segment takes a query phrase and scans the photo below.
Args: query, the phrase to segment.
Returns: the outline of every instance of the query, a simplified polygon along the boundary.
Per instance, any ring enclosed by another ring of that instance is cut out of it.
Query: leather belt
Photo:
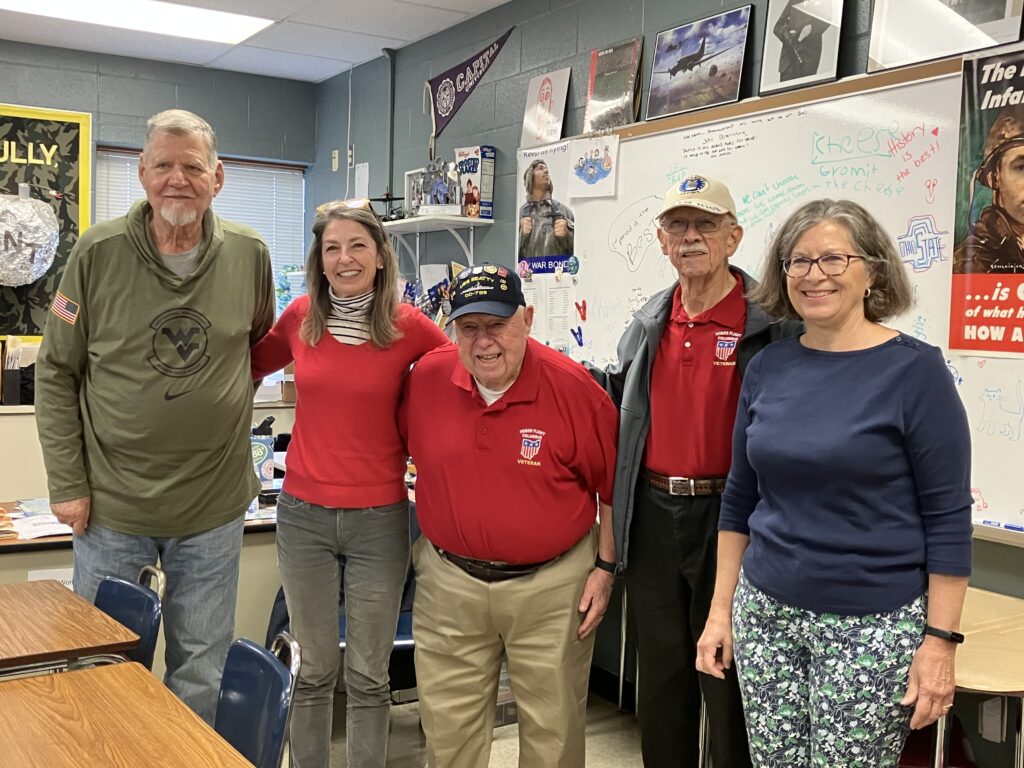
[[[554,558],[537,563],[523,564],[473,559],[459,556],[435,546],[438,553],[442,558],[456,566],[471,576],[485,582],[498,582],[532,574],[555,559]]]
[[[693,478],[661,475],[645,469],[644,471],[649,485],[672,495],[683,496],[702,496],[719,495],[725,490],[726,478]]]

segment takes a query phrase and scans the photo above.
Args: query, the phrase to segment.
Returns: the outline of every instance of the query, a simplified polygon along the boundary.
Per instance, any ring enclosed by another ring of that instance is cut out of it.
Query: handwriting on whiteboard
[[[650,248],[657,245],[657,217],[660,210],[661,198],[649,196],[640,199],[623,209],[614,219],[608,233],[608,248],[624,260],[629,271],[636,272]]]

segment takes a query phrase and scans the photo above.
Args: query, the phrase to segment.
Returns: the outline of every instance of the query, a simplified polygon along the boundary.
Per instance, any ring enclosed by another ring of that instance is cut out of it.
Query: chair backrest
[[[230,647],[223,673],[215,719],[215,730],[257,768],[279,768],[285,743],[295,683],[301,659],[298,643],[285,632],[275,640],[275,649],[287,648],[290,655],[290,669],[273,653],[248,639],[237,639]]]
[[[143,664],[146,668],[151,670],[161,622],[162,608],[160,596],[148,587],[113,577],[106,577],[99,585],[94,603],[96,607],[140,636],[140,642],[136,647],[123,653],[130,660]]]

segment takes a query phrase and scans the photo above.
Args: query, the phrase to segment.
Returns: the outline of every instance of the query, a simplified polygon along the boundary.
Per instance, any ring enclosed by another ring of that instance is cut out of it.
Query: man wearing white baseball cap
[[[637,699],[645,767],[698,768],[700,705],[703,693],[709,717],[710,755],[716,767],[741,768],[751,766],[738,684],[732,668],[723,681],[695,671],[696,645],[707,618],[715,581],[717,528],[721,494],[730,465],[732,432],[743,370],[755,353],[772,341],[798,332],[799,324],[776,321],[744,297],[756,281],[728,263],[743,238],[732,195],[723,182],[703,175],[691,175],[667,189],[658,220],[658,238],[679,279],[638,310],[618,346],[619,363],[605,370],[590,369],[620,408],[620,432],[613,502],[613,525],[620,570],[624,568],[630,607],[636,618],[639,669]]]

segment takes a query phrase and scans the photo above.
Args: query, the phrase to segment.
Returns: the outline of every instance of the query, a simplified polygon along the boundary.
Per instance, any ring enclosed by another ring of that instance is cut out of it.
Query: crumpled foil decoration
[[[52,265],[59,241],[59,221],[51,206],[43,201],[11,195],[0,195],[0,285],[13,286],[27,285],[43,277]]]

